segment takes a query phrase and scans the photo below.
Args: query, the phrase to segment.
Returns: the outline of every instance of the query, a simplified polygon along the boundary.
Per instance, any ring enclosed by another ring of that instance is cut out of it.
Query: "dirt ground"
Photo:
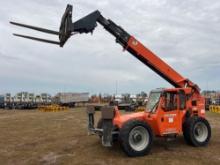
[[[212,128],[212,138],[210,143],[207,147],[197,148],[186,145],[182,136],[178,137],[175,141],[167,142],[161,139],[157,139],[154,141],[154,145],[149,155],[143,157],[133,158],[128,158],[123,152],[117,143],[111,148],[103,148],[97,136],[87,136],[87,117],[84,108],[78,108],[65,112],[40,112],[35,110],[29,111],[12,111],[0,110],[0,165],[20,165],[43,164],[61,164],[104,165],[108,165],[112,164],[117,165],[151,164],[157,165],[162,164],[187,164],[191,165],[196,164],[208,164],[212,165],[216,164],[220,165],[220,114],[208,112],[207,116]]]

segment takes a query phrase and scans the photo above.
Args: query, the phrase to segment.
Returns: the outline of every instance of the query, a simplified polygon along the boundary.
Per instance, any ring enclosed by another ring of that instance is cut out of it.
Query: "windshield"
[[[161,92],[151,92],[147,103],[147,107],[146,108],[148,112],[152,111],[156,106],[157,102],[158,103],[160,96]]]

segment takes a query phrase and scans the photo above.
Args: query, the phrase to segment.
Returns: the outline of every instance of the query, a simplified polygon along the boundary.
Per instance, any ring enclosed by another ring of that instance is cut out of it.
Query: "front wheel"
[[[150,150],[152,145],[153,139],[153,134],[151,129],[149,125],[146,123],[142,121],[136,120],[131,120],[124,124],[120,130],[119,139],[120,139],[119,143],[120,142],[122,148],[127,155],[132,157],[137,156],[142,156],[147,154]]]
[[[192,117],[188,119],[187,119],[184,124],[183,127],[183,134],[185,139],[188,144],[198,147],[207,145],[211,137],[211,128],[208,121],[206,119],[199,117]]]

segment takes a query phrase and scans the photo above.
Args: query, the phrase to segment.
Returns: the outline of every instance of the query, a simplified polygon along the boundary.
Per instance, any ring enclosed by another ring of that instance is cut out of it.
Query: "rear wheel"
[[[198,147],[207,145],[211,137],[211,129],[209,124],[207,120],[203,118],[199,117],[192,117],[188,119],[187,119],[183,126],[183,134],[185,139],[188,144]]]
[[[149,125],[148,127],[148,124],[142,121],[136,120],[131,120],[124,124],[120,130],[120,132],[119,137],[121,146],[124,151],[127,155],[132,157],[137,156],[141,156],[145,155],[150,151],[152,144],[153,138],[153,134],[151,129]]]

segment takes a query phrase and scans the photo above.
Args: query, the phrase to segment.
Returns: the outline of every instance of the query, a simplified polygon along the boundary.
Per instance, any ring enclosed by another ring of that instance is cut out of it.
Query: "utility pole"
[[[115,92],[117,96],[118,90],[118,81],[116,79],[116,86],[115,90],[117,90]]]

